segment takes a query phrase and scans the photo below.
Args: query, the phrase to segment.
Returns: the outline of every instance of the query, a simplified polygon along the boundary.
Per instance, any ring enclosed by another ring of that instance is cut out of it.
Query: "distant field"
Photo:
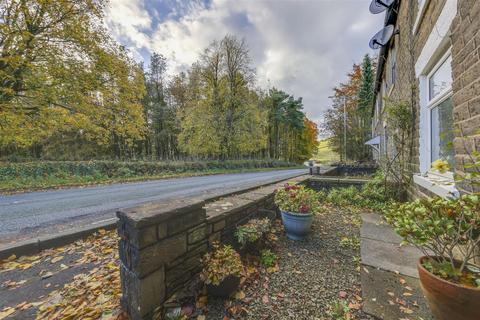
[[[329,145],[329,139],[327,139],[319,141],[318,149],[317,153],[313,156],[313,158],[316,162],[325,163],[329,163],[337,161],[339,161],[339,156],[336,152],[332,151]]]

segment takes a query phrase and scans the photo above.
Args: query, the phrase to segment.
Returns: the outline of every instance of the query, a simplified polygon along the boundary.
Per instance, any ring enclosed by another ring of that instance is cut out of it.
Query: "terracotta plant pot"
[[[430,309],[436,320],[480,320],[480,289],[470,288],[459,285],[445,280],[431,273],[423,267],[422,262],[428,257],[421,257],[417,263],[417,267],[422,288],[425,296],[429,305]]]
[[[219,285],[208,284],[207,287],[208,294],[213,296],[222,297],[228,297],[238,289],[240,282],[240,278],[236,276],[229,276],[223,280]]]

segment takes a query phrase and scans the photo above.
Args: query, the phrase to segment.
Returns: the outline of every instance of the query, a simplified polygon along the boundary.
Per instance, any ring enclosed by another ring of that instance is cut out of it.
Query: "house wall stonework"
[[[418,0],[401,0],[397,2],[395,29],[399,32],[392,37],[384,54],[378,58],[385,60],[380,79],[382,83],[377,88],[377,93],[381,92],[383,97],[388,103],[403,102],[413,106],[415,118],[412,161],[408,166],[414,174],[420,174],[420,87],[419,76],[415,70],[415,66],[422,54],[432,33],[438,32],[436,24],[444,9],[449,10],[446,6],[448,0],[426,0],[421,16],[419,16]],[[455,173],[463,176],[464,165],[471,162],[469,152],[480,149],[480,81],[480,14],[480,1],[470,0],[457,0],[457,13],[448,32],[442,35],[451,47],[452,63],[454,118],[455,127],[461,128],[456,134],[454,142],[455,159],[456,163]],[[380,154],[387,152],[391,159],[396,153],[394,142],[387,136],[389,124],[385,122],[385,105],[380,112],[374,112],[373,130],[374,136],[381,136],[383,141],[388,140],[388,144],[381,150]],[[413,182],[408,191],[410,198],[429,197],[435,194]],[[396,59],[396,76],[395,83],[391,84],[392,63],[392,59]],[[473,188],[458,182],[458,189],[462,192],[471,192]],[[384,132],[384,126],[387,126],[387,133]]]
[[[458,6],[457,15],[452,23],[451,30],[452,56],[454,118],[454,122],[456,130],[454,139],[455,161],[456,166],[455,173],[460,176],[464,176],[465,170],[465,165],[472,163],[471,153],[474,151],[480,151],[480,42],[480,1],[472,0],[458,0]],[[475,191],[474,187],[465,183],[458,183],[458,188],[464,192],[480,191],[478,186]]]

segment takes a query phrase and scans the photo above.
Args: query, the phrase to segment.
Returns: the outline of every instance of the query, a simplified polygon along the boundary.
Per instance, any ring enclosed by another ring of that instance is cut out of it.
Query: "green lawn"
[[[313,156],[313,160],[320,163],[326,164],[334,162],[339,161],[339,155],[331,149],[330,144],[329,146],[330,140],[326,139],[324,140],[319,141],[318,149],[317,153]]]

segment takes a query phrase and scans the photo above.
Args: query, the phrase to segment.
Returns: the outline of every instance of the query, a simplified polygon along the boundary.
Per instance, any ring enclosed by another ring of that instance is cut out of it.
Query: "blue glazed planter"
[[[313,214],[302,214],[292,213],[284,211],[281,211],[282,220],[285,228],[287,237],[293,240],[303,240],[310,230],[313,219]]]

